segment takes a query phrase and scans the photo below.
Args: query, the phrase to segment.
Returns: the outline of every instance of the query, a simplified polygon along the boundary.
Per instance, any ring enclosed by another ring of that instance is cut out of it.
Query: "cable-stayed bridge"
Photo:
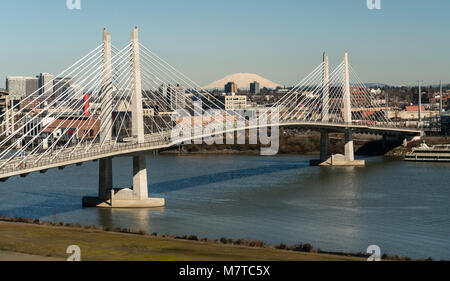
[[[139,42],[137,28],[132,32],[130,44],[120,49],[113,47],[109,33],[104,29],[102,43],[32,95],[19,101],[1,115],[0,152],[0,180],[4,181],[13,176],[24,177],[33,172],[43,173],[52,168],[64,169],[67,165],[79,165],[88,161],[99,161],[99,198],[84,198],[84,205],[108,207],[152,207],[164,205],[164,199],[148,198],[147,174],[145,156],[148,151],[165,149],[192,141],[201,142],[206,139],[223,139],[224,134],[234,139],[234,135],[250,130],[270,130],[272,135],[281,127],[300,127],[321,131],[321,163],[329,165],[360,165],[364,162],[354,160],[352,133],[361,133],[400,136],[404,137],[420,135],[420,131],[408,128],[389,119],[384,109],[377,103],[374,95],[369,91],[348,62],[348,53],[344,57],[342,63],[330,71],[327,57],[308,75],[273,105],[259,108],[250,115],[240,110],[229,110],[224,100],[206,91]],[[129,154],[133,159],[133,189],[114,189],[112,179],[112,158]],[[345,133],[345,156],[328,156],[328,135],[331,131]]]

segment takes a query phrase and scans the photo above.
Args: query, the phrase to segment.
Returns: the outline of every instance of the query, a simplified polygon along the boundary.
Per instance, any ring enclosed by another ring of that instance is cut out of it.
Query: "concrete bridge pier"
[[[113,188],[112,169],[112,158],[108,158],[100,159],[99,164],[99,182],[98,197],[83,197],[83,207],[116,208],[146,208],[163,207],[166,201],[162,198],[148,198],[148,187],[146,161],[146,154],[143,152],[133,155],[133,188]]]
[[[353,136],[351,131],[349,130],[347,130],[344,135],[344,153],[345,161],[350,162],[354,161],[354,149]]]
[[[344,155],[340,154],[336,154],[329,156],[328,151],[328,131],[321,131],[320,148],[320,160],[311,160],[310,163],[311,166],[365,166],[365,160],[354,160],[354,149],[353,138],[351,130],[349,130],[344,133]]]
[[[328,131],[326,130],[322,130],[320,133],[320,161],[321,163],[326,161],[328,158],[329,157],[328,148],[329,141],[328,136]]]
[[[133,198],[140,200],[144,200],[148,199],[148,192],[147,175],[146,160],[145,153],[140,153],[133,157]]]
[[[105,159],[100,159],[99,164],[99,186],[98,197],[100,201],[105,202],[110,199],[110,191],[113,187],[113,181],[112,162],[112,158],[103,158]]]

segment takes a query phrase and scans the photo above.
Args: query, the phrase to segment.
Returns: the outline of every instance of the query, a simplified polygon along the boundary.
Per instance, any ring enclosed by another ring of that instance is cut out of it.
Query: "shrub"
[[[191,235],[187,238],[189,239],[187,240],[198,241],[198,237],[195,235]]]
[[[306,244],[300,243],[301,244],[297,244],[290,247],[291,250],[301,252],[312,252],[313,250],[313,246],[311,244],[307,243]]]
[[[260,248],[264,247],[265,243],[261,241],[257,240],[251,240],[248,242],[248,246],[253,247],[258,247]]]

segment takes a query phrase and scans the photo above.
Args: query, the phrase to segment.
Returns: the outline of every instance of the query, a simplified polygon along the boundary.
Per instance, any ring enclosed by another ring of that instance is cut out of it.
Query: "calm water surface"
[[[269,157],[228,155],[200,156],[184,156],[166,155],[148,157],[150,196],[165,198],[167,206],[161,209],[107,210],[81,207],[81,197],[87,195],[95,196],[97,191],[98,163],[87,163],[80,167],[67,167],[64,171],[50,170],[45,175],[33,174],[24,179],[16,177],[0,185],[0,214],[86,224],[144,229],[149,232],[176,234],[193,234],[214,239],[222,237],[259,239],[272,244],[307,242],[325,250],[354,252],[365,251],[368,245],[378,244],[384,253],[410,256],[415,258],[432,257],[436,259],[450,259],[450,164],[419,164],[381,158],[367,158],[367,167],[322,168],[308,167],[309,156],[281,156]],[[131,186],[131,158],[116,158],[114,162],[114,183],[117,188]]]

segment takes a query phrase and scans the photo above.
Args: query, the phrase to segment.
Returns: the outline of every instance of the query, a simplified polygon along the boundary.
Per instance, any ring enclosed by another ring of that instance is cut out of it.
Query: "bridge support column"
[[[351,131],[349,130],[348,129],[345,133],[344,140],[344,147],[345,155],[344,153],[345,159],[345,161],[350,162],[354,161],[354,149],[353,136]]]
[[[328,158],[328,145],[329,141],[328,136],[328,132],[327,130],[323,130],[321,131],[320,140],[320,161],[321,163],[326,161]]]
[[[113,158],[103,158],[105,159],[100,159],[99,164],[99,190],[98,192],[99,200],[104,201],[110,200],[109,196],[110,192],[108,191],[113,188],[112,159]]]
[[[133,157],[133,195],[134,199],[139,200],[148,199],[148,193],[147,174],[146,161],[146,157],[145,153],[140,153]]]

